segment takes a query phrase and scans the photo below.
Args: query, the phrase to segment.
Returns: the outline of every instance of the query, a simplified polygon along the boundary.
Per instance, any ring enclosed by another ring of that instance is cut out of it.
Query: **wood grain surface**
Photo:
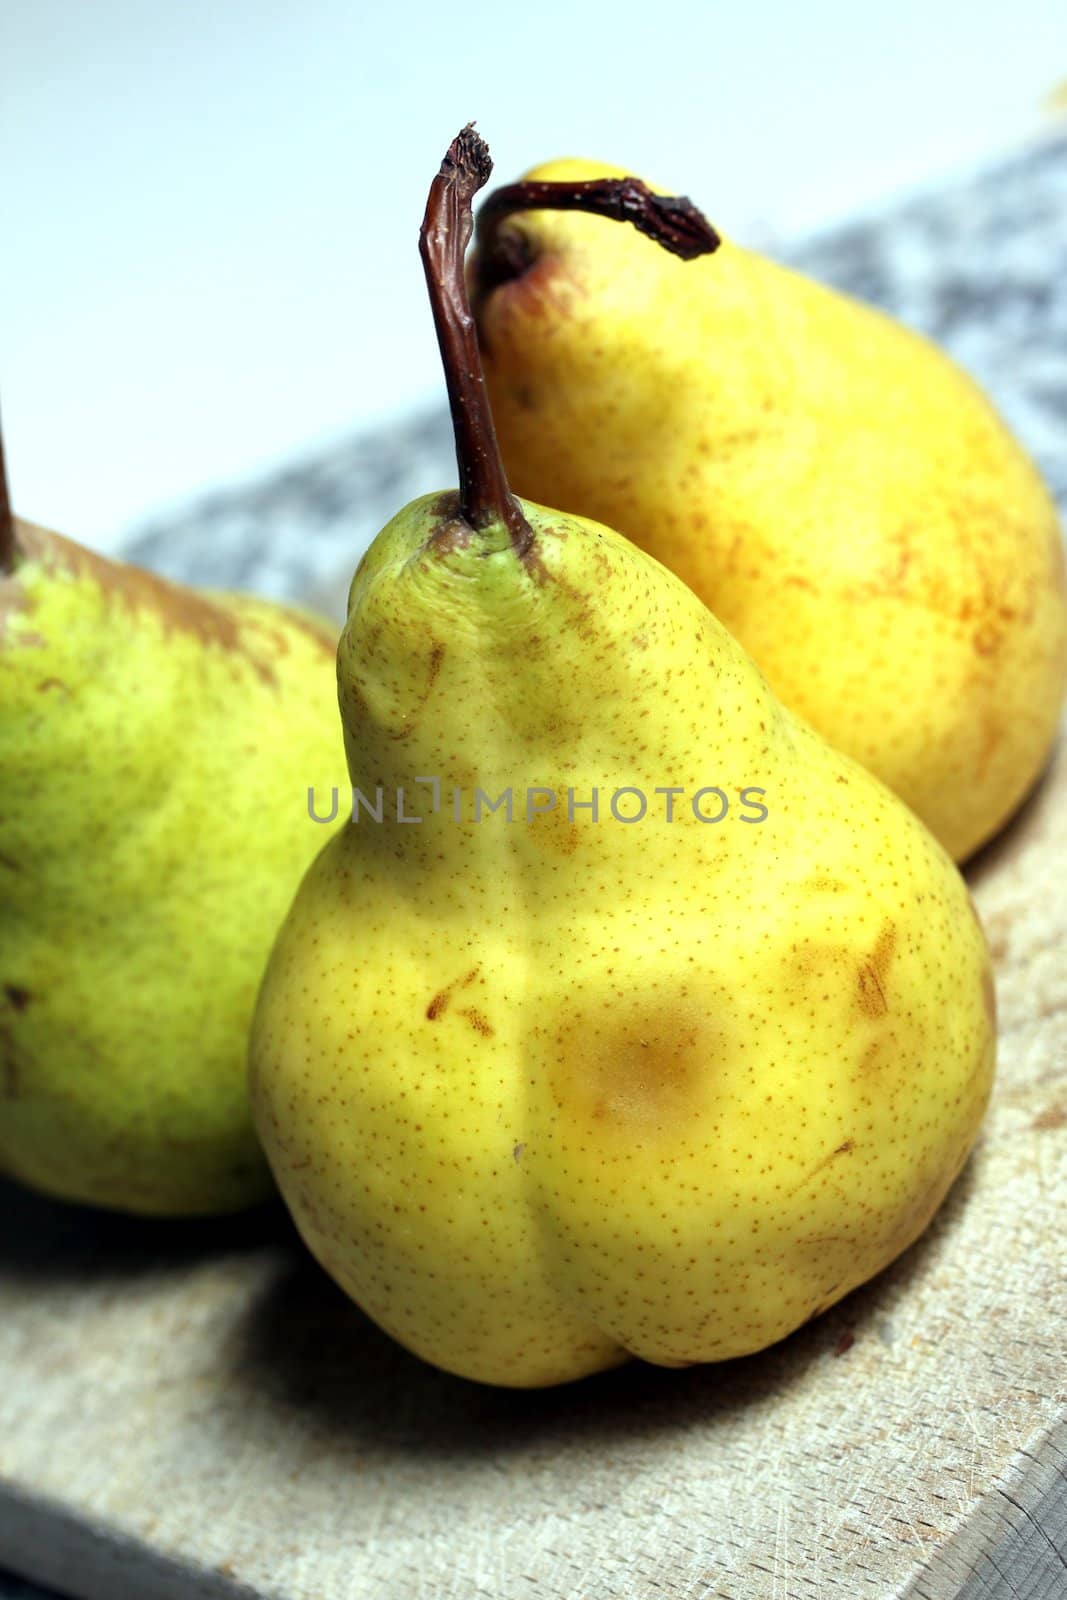
[[[228,1223],[161,1226],[76,1211],[0,1186],[0,1563],[88,1600],[249,1600],[620,1600],[851,1600],[886,1597],[1053,1600],[1067,1592],[1063,1553],[1067,1291],[1063,1250],[1067,1160],[1067,765],[1062,751],[1022,814],[968,873],[997,963],[1001,1040],[996,1095],[978,1148],[929,1233],[885,1274],[780,1346],[750,1359],[674,1373],[637,1365],[563,1389],[531,1394],[492,1391],[437,1373],[396,1347],[343,1299],[302,1251],[278,1209]]]

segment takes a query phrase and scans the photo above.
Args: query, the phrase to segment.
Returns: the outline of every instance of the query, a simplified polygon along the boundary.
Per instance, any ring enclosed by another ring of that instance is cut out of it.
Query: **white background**
[[[18,511],[105,548],[142,516],[442,395],[415,244],[427,186],[451,136],[472,117],[491,144],[501,182],[549,155],[582,154],[605,159],[692,195],[724,230],[754,241],[816,226],[851,208],[1016,141],[1049,119],[1045,102],[1067,75],[1067,9],[1062,0],[903,0],[704,4],[665,0],[635,8],[564,3],[367,6],[334,0],[0,0],[0,380],[10,472]]]

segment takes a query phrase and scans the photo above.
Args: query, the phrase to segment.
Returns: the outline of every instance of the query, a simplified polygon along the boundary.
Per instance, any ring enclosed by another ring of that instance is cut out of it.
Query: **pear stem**
[[[686,196],[661,196],[652,192],[642,180],[629,176],[619,179],[599,179],[579,181],[521,181],[498,188],[484,201],[479,214],[477,239],[480,285],[484,290],[518,275],[531,264],[520,241],[500,235],[501,224],[511,215],[522,210],[539,209],[579,211],[630,224],[665,249],[686,261],[714,252],[722,242],[720,236],[696,206]]]
[[[464,256],[473,231],[472,199],[490,177],[492,164],[486,144],[469,123],[453,141],[431,186],[420,234],[420,249],[444,371],[454,429],[460,486],[460,511],[465,521],[476,531],[502,521],[508,529],[515,552],[524,558],[531,546],[534,534],[508,484],[493,421],[464,271]]]
[[[17,546],[14,519],[7,476],[4,454],[2,432],[0,432],[0,574],[11,574],[16,567]]]

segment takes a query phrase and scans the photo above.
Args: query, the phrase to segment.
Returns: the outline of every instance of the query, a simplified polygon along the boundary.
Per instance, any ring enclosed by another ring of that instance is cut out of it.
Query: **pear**
[[[513,498],[501,467],[461,273],[473,196],[491,170],[485,145],[469,127],[453,143],[431,191],[421,239],[456,428],[460,490],[418,498],[387,524],[357,568],[338,652],[339,701],[353,794],[353,814],[309,868],[271,954],[252,1027],[250,1081],[255,1120],[283,1196],[313,1254],[378,1325],[426,1360],[476,1381],[520,1387],[559,1384],[636,1357],[670,1367],[727,1358],[768,1346],[884,1267],[925,1229],[972,1147],[990,1091],[994,1054],[993,991],[985,943],[957,869],[921,823],[884,787],[783,708],[742,648],[682,581],[610,528]]]
[[[53,1196],[136,1213],[172,1215],[229,1211],[261,1200],[273,1187],[252,1126],[244,1083],[248,1028],[266,956],[296,886],[326,832],[311,819],[307,788],[344,775],[336,745],[333,659],[337,635],[324,623],[254,597],[211,597],[113,561],[11,515],[0,459],[0,1128],[0,1171]]]
[[[1067,602],[1061,534],[1052,502],[1033,465],[977,386],[934,345],[880,313],[723,239],[714,253],[683,264],[627,228],[581,211],[614,168],[563,160],[543,166],[486,200],[473,282],[486,374],[506,467],[518,492],[615,526],[683,577],[756,660],[777,695],[835,745],[875,773],[914,809],[956,859],[965,859],[1003,824],[1036,780],[1053,741],[1067,681]]]

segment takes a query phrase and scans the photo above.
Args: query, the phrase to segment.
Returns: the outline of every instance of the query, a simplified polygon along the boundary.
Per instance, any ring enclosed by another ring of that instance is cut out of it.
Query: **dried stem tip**
[[[688,197],[655,195],[642,180],[630,176],[619,179],[598,179],[572,182],[527,180],[498,188],[487,198],[481,209],[478,226],[478,257],[492,257],[498,228],[509,215],[529,209],[573,210],[631,223],[638,231],[686,262],[717,250],[722,238]]]
[[[493,167],[486,144],[469,123],[452,142],[430,190],[420,236],[420,249],[445,375],[455,436],[461,513],[471,527],[478,530],[503,521],[520,556],[528,552],[533,535],[519,505],[509,489],[493,422],[464,271],[464,255],[473,230],[472,198],[489,178]]]

